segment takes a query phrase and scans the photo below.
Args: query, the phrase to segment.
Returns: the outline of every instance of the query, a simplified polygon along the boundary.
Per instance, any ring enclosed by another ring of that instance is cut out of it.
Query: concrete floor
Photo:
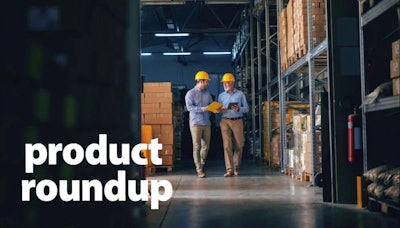
[[[183,163],[171,172],[158,172],[154,175],[146,178],[150,180],[169,180],[173,186],[173,195],[171,199],[165,202],[160,202],[160,210],[151,210],[149,202],[144,205],[145,211],[137,214],[136,225],[143,227],[188,227],[192,228],[227,227],[305,227],[309,228],[320,227],[400,227],[400,221],[393,217],[384,216],[380,213],[357,208],[356,205],[347,205],[327,203],[322,201],[322,188],[316,187],[310,187],[310,183],[296,180],[279,172],[269,170],[253,161],[244,161],[239,176],[229,177],[223,177],[225,170],[223,160],[208,161],[206,171],[208,177],[201,179],[196,176],[190,160]]]

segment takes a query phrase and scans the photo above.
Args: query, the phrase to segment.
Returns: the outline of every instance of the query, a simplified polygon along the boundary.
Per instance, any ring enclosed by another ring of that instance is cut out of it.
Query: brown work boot
[[[201,170],[197,172],[197,176],[200,178],[204,178],[206,175],[204,171],[202,170]]]
[[[233,173],[229,171],[225,173],[224,176],[225,177],[229,177],[233,176]]]

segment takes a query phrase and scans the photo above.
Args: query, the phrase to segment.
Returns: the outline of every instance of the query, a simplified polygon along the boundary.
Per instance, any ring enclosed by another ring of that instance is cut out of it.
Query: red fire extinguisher
[[[353,114],[348,115],[348,159],[349,163],[353,164],[356,159],[355,158],[355,151],[357,150],[361,150],[362,146],[361,133],[361,123],[359,114],[356,113],[355,109]]]

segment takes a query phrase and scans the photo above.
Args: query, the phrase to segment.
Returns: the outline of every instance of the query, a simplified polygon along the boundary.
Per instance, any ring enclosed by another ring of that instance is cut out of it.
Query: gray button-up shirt
[[[243,92],[235,88],[232,94],[229,94],[229,93],[225,91],[219,94],[218,99],[219,102],[222,103],[223,107],[228,107],[229,103],[234,102],[238,103],[239,108],[240,106],[239,112],[233,111],[234,110],[229,110],[225,113],[223,113],[221,117],[231,118],[235,118],[242,117],[245,112],[246,114],[249,110],[249,107],[245,96]]]
[[[192,124],[202,125],[205,126],[209,126],[211,125],[210,116],[210,112],[205,110],[205,107],[212,103],[213,101],[210,93],[206,90],[201,91],[196,85],[195,87],[188,91],[185,97],[186,108],[189,112],[189,122]]]

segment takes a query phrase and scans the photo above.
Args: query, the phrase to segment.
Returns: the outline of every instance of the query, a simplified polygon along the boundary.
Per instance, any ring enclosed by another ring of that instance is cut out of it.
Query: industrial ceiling
[[[250,4],[250,0],[245,1],[241,0],[210,1],[202,0],[204,1],[164,0],[141,0],[141,49],[142,53],[147,52],[160,55],[164,52],[189,52],[195,54],[199,54],[201,58],[203,52],[208,51],[228,52],[232,51],[233,44],[244,20]],[[190,33],[185,37],[156,37],[155,33]]]

